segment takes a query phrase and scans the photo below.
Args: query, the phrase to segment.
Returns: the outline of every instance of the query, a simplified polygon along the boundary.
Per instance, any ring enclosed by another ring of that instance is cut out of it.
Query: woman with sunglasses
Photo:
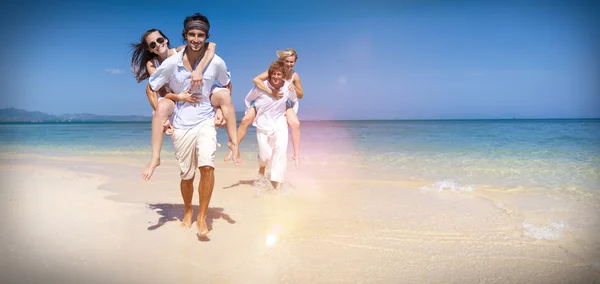
[[[142,173],[143,180],[149,180],[152,175],[155,168],[160,165],[160,153],[164,138],[163,131],[170,135],[172,131],[168,120],[174,110],[175,105],[175,101],[183,101],[194,104],[197,98],[188,91],[199,90],[202,86],[202,72],[214,56],[216,44],[210,42],[207,47],[205,55],[198,64],[197,68],[192,73],[191,90],[178,94],[172,94],[168,86],[159,90],[158,94],[146,86],[146,93],[150,104],[154,111],[152,122],[152,154],[151,161],[147,164]],[[131,45],[133,52],[131,64],[136,80],[140,82],[150,77],[165,59],[182,50],[186,46],[180,46],[176,49],[171,48],[168,38],[159,29],[150,29],[143,34],[139,43]],[[218,107],[215,117],[215,123],[219,126],[223,125],[223,115],[221,109]],[[217,96],[212,96],[210,102],[222,102],[230,98],[217,98]]]
[[[295,64],[298,57],[297,53],[293,48],[289,48],[282,51],[276,51],[278,59],[284,62],[284,80],[290,83],[288,88],[291,93],[296,95],[290,97],[287,102],[288,108],[285,115],[288,124],[291,130],[292,142],[294,152],[292,157],[296,166],[299,166],[300,127],[300,123],[297,116],[298,106],[298,100],[304,96],[299,74],[293,70]],[[238,142],[238,147],[245,136],[248,128],[253,122],[257,113],[252,104],[247,110],[239,125],[237,134]],[[269,78],[268,71],[264,71],[253,79],[255,86],[259,89],[276,98],[281,98],[282,92],[277,89],[271,89],[263,82]],[[231,150],[224,160],[227,161],[234,155]]]

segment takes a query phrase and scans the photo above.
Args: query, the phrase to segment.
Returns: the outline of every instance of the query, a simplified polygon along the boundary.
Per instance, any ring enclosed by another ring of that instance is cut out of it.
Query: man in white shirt
[[[216,138],[216,131],[213,118],[214,112],[210,99],[210,94],[218,92],[230,92],[231,86],[230,75],[225,63],[219,56],[215,55],[203,74],[203,85],[201,90],[192,92],[200,101],[194,105],[184,102],[177,102],[171,120],[174,131],[172,138],[175,150],[175,154],[180,168],[181,181],[180,186],[185,208],[182,226],[191,228],[193,211],[191,203],[193,195],[193,184],[196,168],[199,168],[201,176],[198,190],[200,197],[200,210],[197,218],[198,234],[199,238],[206,238],[209,232],[206,220],[206,216],[214,185],[214,158],[217,147]],[[167,83],[174,93],[181,93],[190,89],[191,74],[196,65],[200,60],[205,47],[204,42],[208,38],[210,25],[207,18],[201,14],[197,13],[186,18],[184,22],[183,36],[187,44],[185,49],[166,59],[149,79],[149,84],[152,90],[157,90]]]
[[[266,182],[265,171],[267,163],[271,160],[271,172],[270,181],[274,189],[280,189],[283,181],[287,163],[286,153],[288,140],[288,130],[287,121],[285,115],[287,107],[286,105],[288,98],[295,95],[295,94],[287,88],[289,83],[284,80],[284,65],[283,61],[277,60],[271,64],[268,70],[268,78],[265,83],[271,90],[280,90],[280,97],[276,98],[255,87],[250,91],[246,97],[246,106],[251,108],[252,104],[256,108],[257,114],[253,124],[257,129],[259,172],[259,182]]]

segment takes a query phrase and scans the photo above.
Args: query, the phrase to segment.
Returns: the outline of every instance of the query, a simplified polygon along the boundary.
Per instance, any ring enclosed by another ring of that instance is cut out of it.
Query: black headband
[[[198,29],[203,31],[208,34],[209,29],[209,25],[206,23],[202,21],[198,20],[194,20],[190,21],[185,24],[183,32],[184,34],[188,32],[189,30],[194,29]]]

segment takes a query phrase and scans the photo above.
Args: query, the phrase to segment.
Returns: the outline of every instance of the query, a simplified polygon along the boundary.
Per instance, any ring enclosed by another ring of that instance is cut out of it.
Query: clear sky
[[[76,113],[152,115],[144,91],[146,82],[137,83],[130,71],[131,56],[128,44],[137,41],[146,29],[160,28],[175,46],[182,44],[181,32],[184,18],[196,12],[204,13],[211,22],[211,41],[217,42],[217,52],[226,62],[232,74],[234,104],[239,112],[243,109],[245,96],[252,86],[252,78],[267,68],[278,49],[294,48],[300,53],[295,69],[302,77],[305,96],[301,101],[299,115],[301,119],[395,119],[600,117],[600,19],[600,6],[592,1],[384,1],[235,1],[120,1],[55,1],[9,0],[0,13],[5,48],[0,53],[4,91],[0,108],[13,107],[56,114]]]

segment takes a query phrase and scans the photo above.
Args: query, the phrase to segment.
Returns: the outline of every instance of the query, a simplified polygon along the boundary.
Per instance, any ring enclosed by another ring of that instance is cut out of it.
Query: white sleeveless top
[[[296,114],[298,113],[299,105],[299,101],[297,97],[296,92],[289,92],[288,101],[288,106],[292,107],[293,109]],[[286,80],[287,83],[289,84],[293,84],[293,80],[295,75],[295,71],[293,69],[292,72],[293,72],[291,77],[290,80]]]
[[[289,100],[292,102],[296,103],[298,100],[295,92],[291,92],[293,93],[290,93]],[[287,83],[292,84],[293,84],[293,80],[295,75],[295,71],[292,70],[292,75],[290,79],[291,80],[285,80]]]
[[[294,70],[290,70],[292,71],[292,75],[290,79],[291,80],[285,80],[288,81],[290,84],[294,82],[293,81],[295,75],[295,71]]]

